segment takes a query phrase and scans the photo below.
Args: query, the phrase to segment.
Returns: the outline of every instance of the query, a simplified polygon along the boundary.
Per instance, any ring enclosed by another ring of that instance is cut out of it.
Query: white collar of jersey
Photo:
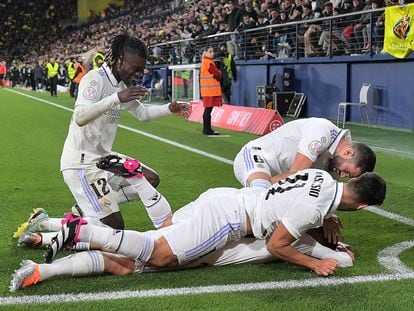
[[[325,219],[330,217],[334,214],[338,207],[340,203],[342,198],[343,192],[344,183],[340,182],[337,182],[336,185],[336,192],[333,200],[324,218],[326,218]]]
[[[351,143],[351,135],[349,130],[347,129],[342,129],[338,134],[334,140],[331,144],[328,149],[329,152],[332,156],[337,148],[337,147],[342,138],[346,136],[346,139],[350,141]]]
[[[108,63],[104,62],[101,67],[104,71],[108,79],[112,85],[112,86],[117,87],[119,87],[119,84],[117,80],[113,74],[110,68],[107,64]]]

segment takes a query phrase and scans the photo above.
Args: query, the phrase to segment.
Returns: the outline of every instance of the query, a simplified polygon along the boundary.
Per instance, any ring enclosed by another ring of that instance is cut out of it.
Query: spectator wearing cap
[[[217,33],[218,29],[213,27],[209,21],[207,16],[202,16],[201,19],[202,26],[202,30],[200,34],[199,35],[200,38],[206,37],[213,34]]]

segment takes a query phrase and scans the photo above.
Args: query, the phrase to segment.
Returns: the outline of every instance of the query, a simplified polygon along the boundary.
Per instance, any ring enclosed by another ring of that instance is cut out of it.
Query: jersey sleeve
[[[138,101],[132,101],[125,104],[123,104],[124,108],[126,109],[133,115],[137,118],[142,121],[146,121],[156,119],[162,117],[162,116],[171,115],[171,113],[169,109],[169,104],[161,105],[153,105],[149,106],[145,105]]]
[[[310,159],[313,162],[315,162],[319,155],[323,153],[326,149],[327,150],[330,144],[330,133],[328,128],[322,125],[318,124],[307,124],[309,125],[304,125],[301,131],[301,137],[298,146],[298,152]]]
[[[103,85],[101,77],[92,71],[90,74],[84,76],[79,85],[78,95],[75,106],[74,115],[74,119],[79,126],[83,126],[98,118],[107,111],[119,105],[120,101],[117,92],[109,96],[102,98],[103,88]]]
[[[304,233],[310,229],[318,227],[322,224],[323,217],[318,210],[313,209],[306,205],[302,205],[301,208],[298,208],[283,217],[281,221],[286,228],[289,232],[295,239],[299,239]]]

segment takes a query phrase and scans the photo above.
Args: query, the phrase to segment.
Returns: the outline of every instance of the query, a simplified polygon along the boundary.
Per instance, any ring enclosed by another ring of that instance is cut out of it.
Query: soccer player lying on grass
[[[320,168],[343,177],[357,177],[363,173],[373,171],[376,161],[375,153],[365,144],[353,143],[349,130],[340,129],[328,120],[321,118],[309,118],[288,122],[272,132],[247,143],[235,157],[233,168],[236,179],[244,186],[266,189],[279,180],[300,170],[308,168]]]
[[[186,265],[215,250],[219,250],[232,241],[237,241],[252,234],[256,239],[267,240],[266,247],[270,254],[279,259],[299,265],[312,270],[319,275],[326,276],[333,274],[338,266],[338,261],[332,258],[318,259],[302,253],[291,245],[312,228],[322,227],[324,219],[331,217],[336,210],[355,211],[370,205],[381,204],[385,198],[386,186],[384,180],[374,173],[366,173],[345,183],[337,182],[325,171],[314,169],[307,169],[290,176],[273,185],[265,192],[258,192],[251,189],[216,188],[206,191],[196,200],[185,206],[184,211],[196,210],[187,214],[180,223],[170,219],[171,226],[162,229],[162,237],[154,237],[152,233],[123,230],[115,230],[89,224],[84,219],[70,214],[66,214],[62,229],[53,241],[50,249],[45,257],[46,262],[51,262],[60,250],[76,242],[89,242],[92,248],[99,248],[120,254],[154,268],[168,268]],[[28,262],[13,277],[11,290],[31,285],[35,282],[31,277],[34,273],[38,282],[41,278],[38,265]]]
[[[21,268],[16,271],[11,281],[10,290],[13,291],[31,286],[57,276],[72,276],[98,275],[108,273],[116,275],[124,275],[147,272],[158,272],[166,270],[171,270],[212,266],[218,266],[244,264],[248,263],[252,264],[267,263],[277,261],[277,259],[268,252],[266,248],[266,240],[260,240],[253,238],[242,238],[238,241],[232,241],[228,243],[222,248],[214,251],[195,260],[184,266],[179,266],[167,269],[158,269],[145,265],[140,261],[119,254],[96,250],[92,251],[82,251],[56,260],[49,264],[37,264],[30,260],[23,260],[21,264]],[[308,234],[304,234],[300,239],[291,244],[292,246],[299,251],[310,256],[321,259],[330,258],[337,261],[339,267],[343,268],[353,266],[354,254],[352,250],[349,246],[339,242],[336,251],[322,245],[315,240]],[[153,239],[162,235],[163,229],[152,231]]]

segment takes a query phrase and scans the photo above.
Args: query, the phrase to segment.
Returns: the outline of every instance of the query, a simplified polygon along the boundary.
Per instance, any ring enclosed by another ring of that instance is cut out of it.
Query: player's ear
[[[353,148],[349,147],[347,147],[343,152],[343,154],[344,158],[348,159],[352,158],[355,154],[355,150]]]
[[[358,204],[358,205],[356,209],[357,210],[359,210],[367,207],[368,205],[369,204],[362,203]]]

